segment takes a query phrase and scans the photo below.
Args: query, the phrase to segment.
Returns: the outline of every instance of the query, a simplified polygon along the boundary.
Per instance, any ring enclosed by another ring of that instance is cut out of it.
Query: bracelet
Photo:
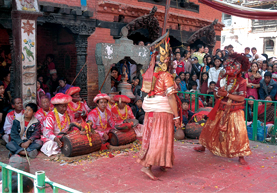
[[[179,116],[174,118],[172,119],[174,120],[179,119],[181,117]]]
[[[229,93],[227,93],[226,97],[230,96],[229,95]]]

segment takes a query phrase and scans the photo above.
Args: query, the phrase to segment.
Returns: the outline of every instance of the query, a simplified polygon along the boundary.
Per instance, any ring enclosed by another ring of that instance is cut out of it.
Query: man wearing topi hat
[[[81,98],[79,92],[80,94],[80,87],[71,87],[71,88],[67,90],[66,94],[70,95],[72,97],[72,101],[68,104],[67,111],[72,114],[74,114],[75,117],[74,117],[77,122],[81,122],[81,113],[83,117],[86,117],[90,111],[90,109],[87,104],[86,101]]]
[[[134,115],[133,114],[132,110],[127,104],[131,102],[131,99],[124,95],[117,95],[113,98],[116,103],[112,108],[111,110],[115,125],[119,125],[123,123],[125,119],[136,119]],[[134,128],[134,129],[138,138],[142,136],[143,126],[139,124]]]
[[[110,111],[107,107],[110,98],[107,94],[103,94],[99,93],[94,99],[94,101],[97,105],[97,107],[90,112],[87,117],[87,121],[91,121],[93,123],[92,128],[97,131],[100,135],[102,139],[103,142],[105,142],[109,139],[108,134],[111,129],[114,129],[114,125],[115,125],[113,120],[112,115]]]
[[[41,150],[45,155],[49,156],[60,153],[60,148],[62,147],[62,143],[59,139],[63,136],[61,135],[57,135],[61,132],[67,132],[69,128],[69,124],[72,122],[75,122],[74,116],[71,114],[67,112],[67,108],[68,104],[72,101],[72,97],[68,95],[66,95],[62,93],[57,93],[51,100],[51,102],[54,106],[54,110],[49,113],[46,118],[45,123],[43,130],[43,135],[45,138],[44,144],[41,149]]]

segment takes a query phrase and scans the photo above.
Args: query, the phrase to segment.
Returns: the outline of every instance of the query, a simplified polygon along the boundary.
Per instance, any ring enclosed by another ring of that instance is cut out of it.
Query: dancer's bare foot
[[[197,146],[199,147],[194,147],[194,150],[198,152],[204,152],[205,151],[205,147],[203,146]]]
[[[164,172],[168,171],[166,170],[168,169],[164,166],[160,166],[160,170]]]
[[[144,167],[140,170],[143,172],[149,177],[153,180],[157,180],[157,179],[152,172],[150,167]]]
[[[243,165],[247,165],[249,164],[245,161],[244,157],[239,157],[239,162]]]

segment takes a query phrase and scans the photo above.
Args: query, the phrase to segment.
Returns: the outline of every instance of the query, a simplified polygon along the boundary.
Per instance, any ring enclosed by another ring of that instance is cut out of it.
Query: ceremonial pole
[[[165,12],[164,23],[162,33],[163,36],[166,32],[167,24],[169,12],[170,6],[170,0],[166,0]]]

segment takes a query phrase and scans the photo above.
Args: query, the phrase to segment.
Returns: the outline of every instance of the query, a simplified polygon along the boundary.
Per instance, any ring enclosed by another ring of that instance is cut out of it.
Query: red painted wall
[[[138,0],[117,0],[107,1],[87,0],[88,10],[93,11],[93,18],[101,20],[106,21],[114,22],[114,19],[120,15],[125,15],[125,19],[130,21],[149,12],[155,4],[153,3],[138,2]],[[94,96],[98,93],[98,70],[95,59],[95,48],[97,43],[114,43],[114,40],[112,36],[110,36],[110,29],[96,28],[95,32],[88,38],[87,60],[88,64],[87,78],[88,84],[88,104],[93,105],[92,101]],[[190,23],[186,23],[183,21],[181,28],[183,30],[191,31],[195,31],[201,28],[201,26],[197,26],[198,21],[199,22],[206,25],[211,22],[215,19],[221,20],[221,12],[215,10],[205,5],[198,2],[198,0],[191,0],[189,1],[199,5],[200,7],[199,13],[178,9],[170,8],[170,13],[175,13],[176,20],[168,22],[168,27],[171,27],[173,29],[177,29],[178,24],[181,21],[177,21],[177,16],[183,18],[183,20],[194,20],[195,22]],[[76,6],[80,7],[80,0],[43,0],[43,2],[50,2],[60,4],[65,4],[69,6]],[[48,38],[46,36],[44,40],[40,40],[39,34],[38,39],[38,44],[47,44],[47,42],[52,40]],[[73,58],[75,53],[74,54],[73,48],[68,45],[62,49],[68,49],[67,51],[72,54]],[[62,66],[62,59],[63,53],[55,53],[56,57],[61,57],[57,60],[61,60],[58,64]],[[163,14],[160,13],[158,18],[161,28],[163,25]],[[127,11],[134,7],[140,10],[131,14]],[[39,54],[38,59],[45,57],[46,49]],[[164,12],[165,6],[158,6],[158,12]],[[104,10],[103,4],[107,4],[108,2],[111,6],[108,7],[108,11]],[[49,45],[49,50],[53,51],[57,45]],[[220,44],[218,41],[214,49],[220,48]],[[216,35],[220,35],[220,29],[217,29]]]

